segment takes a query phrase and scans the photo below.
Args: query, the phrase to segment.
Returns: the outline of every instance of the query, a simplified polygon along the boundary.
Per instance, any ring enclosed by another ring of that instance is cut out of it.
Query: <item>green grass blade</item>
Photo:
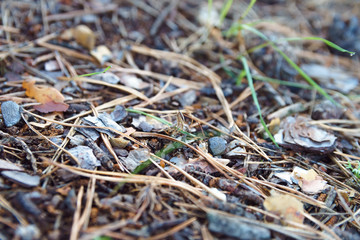
[[[224,5],[221,11],[220,16],[220,23],[222,24],[232,5],[233,1],[234,0],[227,0],[227,1]]]
[[[100,72],[89,73],[87,74],[80,75],[77,77],[83,77],[95,75],[99,74],[104,73],[110,69],[111,67],[112,66],[108,66],[106,69]]]
[[[246,76],[246,72],[244,70],[240,71],[240,72],[236,78],[236,85],[239,86],[240,86],[241,82],[242,79]]]
[[[339,106],[339,102],[338,104],[330,95],[328,95],[326,91],[322,88],[309,76],[294,62],[281,50],[274,44],[272,42],[271,46],[288,62],[304,79],[321,94],[326,98],[336,105]]]
[[[321,94],[326,98],[339,107],[339,103],[338,103],[329,95],[328,95],[326,91],[322,88],[309,76],[294,62],[281,50],[276,46],[274,42],[270,41],[265,35],[256,29],[252,27],[245,24],[242,24],[241,28],[249,31],[257,35],[261,38],[269,43],[295,70],[313,87]]]
[[[280,84],[278,85],[283,85],[293,87],[307,89],[312,90],[315,89],[311,86],[295,82],[292,82],[281,80],[268,77],[266,77],[258,75],[253,75],[252,77],[257,80],[273,83]]]
[[[249,68],[247,64],[246,58],[242,56],[241,59],[242,62],[245,70],[248,82],[252,95],[253,99],[258,111],[261,123],[263,126],[266,132],[274,144],[278,147],[279,147],[271,133],[267,127],[265,122],[262,116],[261,112],[261,108],[257,98],[256,92],[254,87],[252,77]]]
[[[252,49],[247,50],[247,53],[250,54],[256,51],[266,47],[270,45],[270,44],[269,42],[265,42],[265,43],[260,44],[251,48]]]
[[[355,55],[355,52],[347,51],[349,50],[344,49],[328,40],[318,37],[296,37],[294,38],[286,38],[283,40],[290,41],[299,41],[308,40],[321,41],[330,47],[331,47],[341,52],[347,53],[351,56]]]

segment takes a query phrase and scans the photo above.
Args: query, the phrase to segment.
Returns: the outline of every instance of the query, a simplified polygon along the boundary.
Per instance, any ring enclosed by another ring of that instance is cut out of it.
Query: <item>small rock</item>
[[[87,138],[89,138],[94,141],[96,141],[100,136],[100,135],[96,129],[90,128],[76,128],[75,130],[82,134],[83,135]]]
[[[314,107],[311,117],[315,120],[326,119],[338,119],[342,116],[345,111],[345,109],[335,105],[330,100],[326,100],[324,101],[323,101],[319,104]]]
[[[20,121],[21,117],[20,112],[20,108],[18,104],[12,101],[6,101],[1,104],[1,110],[4,120],[6,127],[10,127],[15,125]]]
[[[120,80],[120,78],[116,75],[114,73],[108,72],[106,72],[98,75],[94,75],[93,78],[94,79],[100,80],[111,84],[117,84]]]
[[[2,174],[5,177],[25,187],[35,187],[39,185],[40,181],[40,177],[38,176],[32,176],[24,172],[12,171],[3,171]]]
[[[90,52],[90,55],[94,57],[100,64],[101,65],[102,65],[107,61],[109,61],[112,57],[112,53],[105,45],[101,45],[99,46],[98,46]]]
[[[195,90],[191,90],[189,91],[188,91],[180,96],[179,100],[180,104],[184,107],[186,106],[190,106],[195,102],[197,95],[196,97],[196,92]]]
[[[135,170],[135,168],[143,162],[149,159],[150,155],[148,149],[144,148],[139,148],[141,149],[136,149],[129,152],[129,154],[125,160],[123,162],[126,168],[131,172]]]
[[[92,126],[103,127],[108,127],[112,129],[116,130],[120,132],[126,132],[126,130],[123,126],[118,124],[113,120],[112,119],[109,114],[105,113],[103,113],[98,116],[99,117],[90,116],[86,117],[83,119],[85,123]],[[97,128],[96,131],[104,133],[111,137],[115,137],[117,134],[112,131],[107,129]]]
[[[85,137],[83,135],[77,134],[73,136],[69,136],[70,140],[70,143],[75,146],[83,145],[85,140]]]
[[[104,114],[100,114],[98,118],[101,120],[106,127],[109,127],[121,132],[126,132],[126,130],[123,126],[118,124],[113,120],[112,119],[110,115],[106,113],[102,113]]]
[[[117,155],[121,157],[127,157],[129,153],[126,149],[122,149],[116,148],[114,150]]]
[[[79,161],[80,163],[80,167],[86,169],[93,170],[97,167],[102,165],[101,164],[99,160],[95,157],[92,149],[86,146],[77,146],[77,147],[70,149],[69,152],[75,156]]]
[[[222,234],[229,237],[233,237],[237,239],[253,239],[251,240],[258,239],[260,240],[265,239],[271,239],[271,234],[269,230],[265,228],[256,226],[250,223],[245,222],[239,217],[231,217],[215,212],[209,211],[207,214],[207,219],[209,223],[208,229],[213,232]]]
[[[121,121],[127,117],[127,112],[124,106],[120,105],[116,105],[116,106],[113,112],[110,113],[111,118],[116,122],[117,122]]]
[[[120,76],[120,82],[124,85],[128,87],[133,88],[139,90],[141,90],[149,87],[150,85],[149,83],[145,82],[140,78],[137,77],[137,76],[130,74],[124,74]],[[129,37],[131,38],[130,35]]]
[[[11,162],[0,159],[0,170],[8,170],[19,171],[23,171],[25,170],[21,167]]]
[[[32,224],[28,225],[19,225],[16,229],[15,233],[18,239],[27,240],[38,239],[41,237],[41,233],[37,226]]]
[[[146,122],[146,117],[142,115],[141,115],[137,118],[133,117],[131,125],[132,124],[135,128],[139,128],[139,127],[141,123],[142,122]]]
[[[223,153],[225,151],[227,142],[223,138],[219,137],[213,137],[209,139],[209,148],[213,155],[219,155]]]
[[[144,122],[144,121],[140,123],[139,127],[142,131],[147,132],[151,132],[153,130],[153,126],[147,122]]]
[[[60,69],[60,67],[57,61],[56,60],[53,60],[45,62],[45,66],[44,64],[45,70],[50,72],[55,71]]]

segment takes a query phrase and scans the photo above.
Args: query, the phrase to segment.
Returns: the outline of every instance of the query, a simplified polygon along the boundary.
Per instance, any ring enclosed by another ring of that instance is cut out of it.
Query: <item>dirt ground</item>
[[[360,38],[360,3],[356,1],[324,0],[312,1],[261,0],[256,1],[98,0],[87,1],[77,0],[1,0],[0,7],[0,240],[15,239],[177,239],[360,239],[360,107],[359,66]]]

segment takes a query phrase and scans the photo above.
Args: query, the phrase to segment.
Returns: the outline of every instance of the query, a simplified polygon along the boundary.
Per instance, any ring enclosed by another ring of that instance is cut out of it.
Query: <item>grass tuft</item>
[[[268,135],[274,144],[278,147],[279,147],[271,133],[266,124],[262,116],[260,104],[259,104],[256,93],[253,83],[252,76],[249,69],[246,58],[243,56],[240,58],[243,64],[244,69],[246,74],[249,86],[250,89],[252,94],[253,99],[258,111],[261,123],[265,130]]]

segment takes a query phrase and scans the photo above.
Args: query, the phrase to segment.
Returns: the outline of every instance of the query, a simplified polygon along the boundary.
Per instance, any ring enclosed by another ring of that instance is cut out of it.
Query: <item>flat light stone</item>
[[[38,176],[33,176],[28,174],[24,172],[12,171],[2,171],[2,175],[10,180],[15,182],[25,187],[35,187],[39,185],[40,181],[40,177]]]
[[[77,147],[70,149],[69,152],[75,156],[79,161],[80,163],[80,167],[86,169],[93,170],[97,167],[102,165],[101,164],[100,162],[95,156],[92,149],[86,146],[77,146]]]
[[[262,240],[271,239],[271,234],[270,230],[264,227],[257,226],[248,222],[244,221],[239,217],[231,217],[224,214],[220,214],[216,212],[210,211],[207,214],[207,219],[209,223],[208,226],[209,230],[212,232],[223,234],[229,237],[232,237],[236,239],[251,239]]]
[[[127,157],[123,162],[123,163],[128,170],[130,171],[134,171],[136,167],[140,165],[143,162],[149,159],[150,157],[149,150],[145,148],[140,148],[138,149],[137,149],[130,151],[128,156]]]
[[[1,110],[4,120],[5,125],[6,127],[10,127],[15,125],[20,121],[21,117],[20,112],[20,108],[18,104],[12,101],[6,101],[1,104]]]
[[[121,121],[127,116],[127,112],[124,106],[120,105],[116,105],[114,110],[110,114],[111,118],[116,122]]]
[[[8,170],[19,171],[23,171],[24,169],[15,164],[11,162],[0,159],[0,170]]]

